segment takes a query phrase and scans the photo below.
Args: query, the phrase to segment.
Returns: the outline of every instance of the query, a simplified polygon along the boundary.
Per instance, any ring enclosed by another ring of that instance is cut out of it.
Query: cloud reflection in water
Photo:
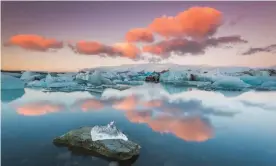
[[[25,105],[16,106],[17,113],[21,115],[28,116],[36,116],[45,115],[45,114],[57,112],[65,109],[65,106],[61,104],[53,103],[50,101],[38,101],[40,102],[35,102],[24,104]]]
[[[85,96],[81,97],[74,96],[70,101],[74,101],[67,104],[63,103],[62,100],[56,101],[52,96],[48,96],[48,100],[38,101],[34,100],[28,103],[22,104],[17,107],[17,113],[26,116],[39,116],[64,110],[71,111],[81,111],[85,112],[92,111],[100,111],[106,108],[113,109],[124,113],[126,118],[131,122],[145,124],[156,132],[173,134],[177,137],[187,141],[206,141],[214,136],[214,131],[210,117],[214,116],[231,118],[244,111],[258,111],[271,110],[275,110],[276,107],[275,102],[272,102],[275,96],[275,93],[271,93],[245,92],[237,96],[229,97],[223,95],[222,93],[196,90],[174,93],[169,93],[161,86],[157,84],[155,86],[147,85],[133,88],[123,91],[119,91],[111,89],[107,89],[100,97]]]

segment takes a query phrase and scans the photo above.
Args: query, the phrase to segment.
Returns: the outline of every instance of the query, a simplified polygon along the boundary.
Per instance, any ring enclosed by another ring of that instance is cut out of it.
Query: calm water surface
[[[62,93],[58,92],[46,93],[39,90],[26,89],[22,91],[15,90],[11,91],[2,91],[1,107],[2,126],[1,161],[3,166],[101,166],[115,165],[114,163],[100,158],[88,156],[76,156],[64,148],[55,147],[52,143],[52,139],[70,130],[84,126],[105,125],[111,121],[115,121],[117,127],[125,133],[129,138],[142,146],[140,156],[132,165],[137,166],[276,166],[276,92],[219,92],[205,91],[189,88],[168,86],[157,84],[146,84],[123,91],[108,89],[102,94],[96,94],[85,92]]]

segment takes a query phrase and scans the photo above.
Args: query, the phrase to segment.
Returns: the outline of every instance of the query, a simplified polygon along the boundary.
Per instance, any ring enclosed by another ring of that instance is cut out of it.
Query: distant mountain
[[[21,73],[23,71],[15,71],[3,70],[1,68],[1,72],[5,72],[14,73]]]

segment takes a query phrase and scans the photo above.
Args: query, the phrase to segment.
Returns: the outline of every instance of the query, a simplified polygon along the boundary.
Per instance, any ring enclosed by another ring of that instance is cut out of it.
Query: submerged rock
[[[95,152],[107,157],[112,158],[119,160],[127,160],[131,159],[131,158],[139,155],[139,152],[141,147],[137,144],[133,142],[128,140],[116,139],[106,139],[102,140],[92,141],[91,132],[92,127],[81,127],[81,128],[69,131],[69,132],[61,136],[54,139],[53,143],[57,145],[67,146],[69,148],[80,148],[86,151]]]

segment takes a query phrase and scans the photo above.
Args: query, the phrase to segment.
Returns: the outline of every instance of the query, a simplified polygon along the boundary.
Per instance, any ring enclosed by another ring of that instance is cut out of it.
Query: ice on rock
[[[121,139],[126,141],[128,140],[127,136],[123,134],[120,130],[117,129],[114,123],[114,121],[111,122],[105,126],[94,126],[91,130],[91,135],[92,141],[102,140],[111,139]]]
[[[4,89],[2,90],[15,89],[24,89],[24,82],[22,81],[18,78],[11,76],[3,74],[1,74],[1,90]]]

